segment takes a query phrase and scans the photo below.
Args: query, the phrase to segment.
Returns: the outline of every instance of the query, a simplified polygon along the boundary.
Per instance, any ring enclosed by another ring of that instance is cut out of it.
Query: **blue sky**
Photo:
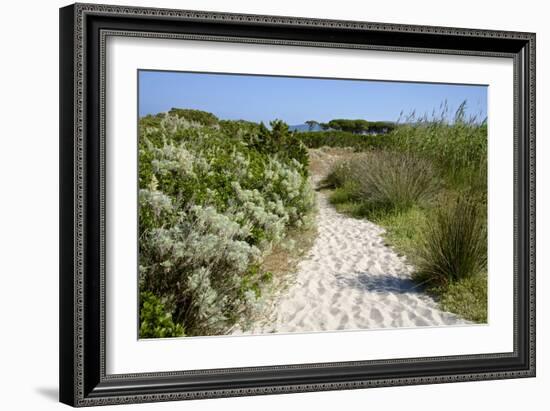
[[[459,85],[358,80],[342,80],[307,78],[195,73],[152,71],[139,71],[139,116],[168,111],[171,107],[197,109],[211,112],[222,119],[240,119],[268,123],[275,118],[284,120],[290,125],[297,125],[309,120],[324,122],[337,118],[364,119],[374,121],[397,121],[402,111],[407,114],[413,111],[420,115],[426,114],[431,115],[434,110],[439,114],[441,104],[446,100],[450,112],[454,113],[462,101],[467,100],[466,116],[475,115],[482,120],[487,116],[487,87],[476,85]]]

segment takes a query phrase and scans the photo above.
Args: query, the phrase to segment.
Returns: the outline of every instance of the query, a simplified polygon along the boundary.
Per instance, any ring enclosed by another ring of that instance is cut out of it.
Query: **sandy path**
[[[306,257],[298,264],[295,282],[275,302],[271,315],[265,321],[257,322],[246,334],[301,332],[353,329],[452,325],[467,323],[454,314],[441,311],[433,299],[415,286],[411,278],[412,267],[386,245],[382,235],[384,231],[381,227],[364,219],[357,219],[340,214],[329,204],[326,193],[317,192],[319,212],[317,219],[318,235],[313,246]],[[314,183],[319,182],[320,176],[313,176]]]
[[[382,237],[383,229],[369,221],[356,219],[339,214],[328,202],[326,194],[317,192],[319,206],[318,225],[319,235],[307,257],[299,263],[296,281],[279,300],[271,319],[264,324],[255,327],[245,333],[301,332],[351,329],[451,325],[466,322],[453,314],[441,311],[433,299],[416,288],[410,277],[412,268],[385,243]]]

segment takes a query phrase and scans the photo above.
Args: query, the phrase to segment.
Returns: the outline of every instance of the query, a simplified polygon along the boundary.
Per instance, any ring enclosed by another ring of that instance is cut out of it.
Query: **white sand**
[[[250,334],[325,331],[332,330],[454,325],[468,322],[451,313],[441,311],[435,301],[415,285],[411,278],[412,267],[406,263],[405,258],[397,255],[382,239],[383,228],[364,219],[357,219],[340,214],[329,204],[326,193],[317,192],[319,211],[317,219],[318,227],[318,236],[308,255],[298,264],[295,282],[273,303],[271,315],[263,321],[257,321],[252,328],[243,333]],[[235,330],[233,334],[242,334],[242,330]],[[315,183],[320,177],[314,176]]]

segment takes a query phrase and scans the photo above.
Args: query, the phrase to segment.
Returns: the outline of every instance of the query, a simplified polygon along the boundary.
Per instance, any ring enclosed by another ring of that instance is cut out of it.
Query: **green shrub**
[[[306,132],[299,132],[295,133],[297,138],[301,140],[306,147],[311,148],[319,148],[324,146],[331,147],[350,147],[357,151],[363,151],[382,147],[386,144],[386,140],[387,135],[383,134],[373,135],[375,134],[357,134],[347,131],[330,130],[328,131]]]
[[[376,121],[369,121],[362,119],[334,119],[326,123],[321,123],[322,126],[335,130],[344,131],[358,134],[370,132],[377,133],[385,133],[391,131],[395,126],[395,124],[390,122]]]
[[[351,169],[352,163],[348,160],[344,160],[342,161],[338,161],[334,164],[333,164],[325,178],[321,182],[321,186],[325,188],[341,188],[348,184],[353,182],[351,178]]]
[[[283,240],[288,230],[306,225],[314,205],[314,193],[309,183],[307,164],[307,151],[282,122],[273,122],[271,131],[261,125],[247,122],[220,121],[209,113],[192,110],[173,109],[171,114],[144,117],[140,123],[139,158],[139,239],[140,289],[160,297],[176,322],[183,325],[187,336],[221,334],[240,318],[261,306],[261,284],[267,277],[257,268],[272,246]]]
[[[217,117],[211,113],[199,110],[189,109],[173,108],[167,113],[170,115],[179,117],[184,118],[188,121],[197,123],[206,126],[214,126],[218,125],[219,121]]]
[[[179,324],[174,324],[171,314],[167,312],[165,306],[160,299],[150,292],[142,292],[140,295],[140,338],[152,338],[175,337],[184,336],[184,328]]]
[[[142,241],[144,244],[142,261],[149,264],[141,269],[144,275],[142,288],[163,296],[172,307],[175,320],[184,324],[188,335],[203,335],[207,333],[220,332],[230,323],[233,313],[243,311],[246,306],[254,303],[254,295],[241,295],[241,284],[247,277],[246,272],[249,266],[258,261],[261,250],[245,241],[250,234],[250,227],[240,225],[228,215],[219,213],[212,207],[203,207],[195,205],[178,213],[178,218],[168,227],[152,228]]]
[[[428,219],[419,250],[416,279],[421,282],[430,285],[444,285],[477,275],[486,268],[487,258],[487,245],[486,212],[477,202],[462,194],[438,207]]]
[[[257,142],[252,147],[262,153],[278,153],[279,156],[288,159],[293,159],[302,165],[302,171],[306,176],[309,163],[309,158],[306,146],[301,141],[294,132],[290,132],[287,124],[279,120],[275,120],[270,123],[271,129],[269,129],[262,123],[260,124],[258,134]]]

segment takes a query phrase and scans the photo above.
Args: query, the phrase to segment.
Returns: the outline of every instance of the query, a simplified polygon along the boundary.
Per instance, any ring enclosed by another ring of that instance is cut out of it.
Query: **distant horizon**
[[[267,124],[276,119],[282,120],[290,126],[299,126],[310,120],[324,123],[337,118],[395,122],[404,120],[414,111],[418,119],[425,116],[439,118],[443,114],[446,121],[452,122],[456,111],[462,102],[466,101],[465,118],[475,117],[481,123],[487,116],[487,86],[371,80],[335,79],[258,75],[204,73],[165,71],[138,70],[139,91],[138,112],[140,117],[166,112],[172,108],[193,109],[207,111],[224,120],[244,120]],[[446,103],[447,113],[441,113]]]

